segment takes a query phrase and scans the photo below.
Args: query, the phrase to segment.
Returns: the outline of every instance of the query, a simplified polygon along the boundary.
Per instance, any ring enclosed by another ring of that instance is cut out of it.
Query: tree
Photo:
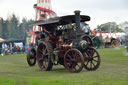
[[[18,32],[19,34],[18,30],[19,22],[18,16],[17,18],[14,13],[9,20],[8,18],[8,22],[7,26],[8,30],[9,34],[8,32],[9,36],[8,34],[9,37],[7,38],[16,38],[16,40],[19,36]]]
[[[4,38],[5,40],[7,38],[8,34],[7,26],[7,22],[5,20],[4,21],[2,17],[0,20],[0,37]]]
[[[3,18],[0,18],[0,37],[3,37]]]
[[[28,20],[25,18],[23,18],[21,24],[18,17],[14,14],[13,14],[6,19],[8,20],[3,20],[3,18],[0,18],[0,37],[1,37],[5,39],[13,38],[16,39],[20,39],[25,40],[26,39],[26,35],[28,34],[26,34],[31,28],[31,31],[33,27],[29,25],[34,22],[32,19]]]
[[[27,33],[31,28],[32,31],[32,27],[33,28],[30,24],[34,22],[34,21],[30,19],[30,20],[25,19],[27,18],[23,18],[22,20],[22,24],[21,22],[19,29],[20,28],[22,34],[21,35],[23,39],[26,39]]]
[[[114,22],[107,22],[109,23],[105,23],[97,26],[98,33],[99,32],[123,32],[123,30],[118,26],[120,25],[118,25]]]
[[[8,38],[8,30],[7,25],[7,21],[3,21],[3,29],[2,34],[3,32],[3,38],[6,39]]]
[[[119,25],[125,32],[125,28],[128,27],[128,21],[126,21],[119,24]]]
[[[30,24],[34,23],[34,20],[30,19],[29,21],[28,19],[27,30],[28,31],[32,30],[33,26]]]

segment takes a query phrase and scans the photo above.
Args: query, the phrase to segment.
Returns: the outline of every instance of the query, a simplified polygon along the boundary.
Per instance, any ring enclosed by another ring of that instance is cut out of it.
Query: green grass
[[[124,56],[125,54],[125,50],[122,46],[120,49],[106,48],[107,49],[102,48],[98,49],[99,52],[101,56],[101,64],[99,68],[95,71],[87,71],[84,69],[79,73],[71,73],[65,70],[63,66],[60,65],[56,66],[53,67],[52,71],[40,71],[39,67],[37,65],[33,67],[29,67],[26,61],[26,57],[25,54],[17,54],[2,56],[0,56],[0,85],[128,85],[128,56]]]

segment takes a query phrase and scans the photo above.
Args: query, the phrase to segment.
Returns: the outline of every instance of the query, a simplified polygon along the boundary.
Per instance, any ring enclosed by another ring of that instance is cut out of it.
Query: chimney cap
[[[82,11],[78,10],[75,10],[74,13],[80,13]]]

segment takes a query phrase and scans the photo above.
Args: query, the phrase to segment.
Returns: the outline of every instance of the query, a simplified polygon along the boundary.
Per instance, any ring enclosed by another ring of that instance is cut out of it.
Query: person
[[[45,28],[44,27],[44,32],[50,34],[51,33],[50,30],[51,29]]]
[[[38,42],[40,39],[41,38],[40,33],[41,32],[37,31],[35,33],[36,35],[36,39],[35,37],[36,44],[35,42],[36,46],[37,47],[39,43]]]
[[[112,39],[110,41],[110,37],[107,35],[105,38],[105,43],[104,44],[105,48],[109,48],[110,44],[110,43]]]
[[[9,47],[10,49],[10,53],[12,54],[13,53],[12,48],[13,50],[12,44],[11,42]]]
[[[97,32],[95,28],[92,32],[93,36],[96,37]]]
[[[43,28],[43,30],[47,36],[51,35],[55,35],[55,30],[56,26],[54,25],[45,25]]]
[[[14,53],[16,53],[16,43],[14,43],[13,50]]]
[[[5,48],[5,54],[7,54],[8,48],[7,44],[6,43],[4,44]]]
[[[88,36],[90,33],[90,28],[89,24],[85,23],[80,23],[81,29],[81,30],[87,34]]]
[[[2,47],[2,51],[1,55],[3,56],[5,53],[5,44],[3,42]]]
[[[29,49],[29,45],[26,43],[24,47],[26,53]]]
[[[18,54],[20,52],[20,48],[18,44],[16,47]]]

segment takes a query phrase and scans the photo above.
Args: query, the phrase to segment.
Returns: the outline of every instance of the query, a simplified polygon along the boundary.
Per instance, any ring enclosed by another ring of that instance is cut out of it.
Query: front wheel
[[[64,57],[64,65],[65,67],[69,72],[76,73],[80,72],[83,68],[84,64],[84,59],[82,54],[79,50],[75,49],[69,49],[66,53]]]
[[[36,63],[36,50],[33,48],[31,49],[27,52],[27,62],[29,66],[34,66]]]
[[[85,63],[84,61],[84,68],[89,71],[92,71],[98,69],[98,68],[100,65],[101,59],[100,61],[100,56],[97,50],[93,47],[89,47],[86,52],[83,53]]]

